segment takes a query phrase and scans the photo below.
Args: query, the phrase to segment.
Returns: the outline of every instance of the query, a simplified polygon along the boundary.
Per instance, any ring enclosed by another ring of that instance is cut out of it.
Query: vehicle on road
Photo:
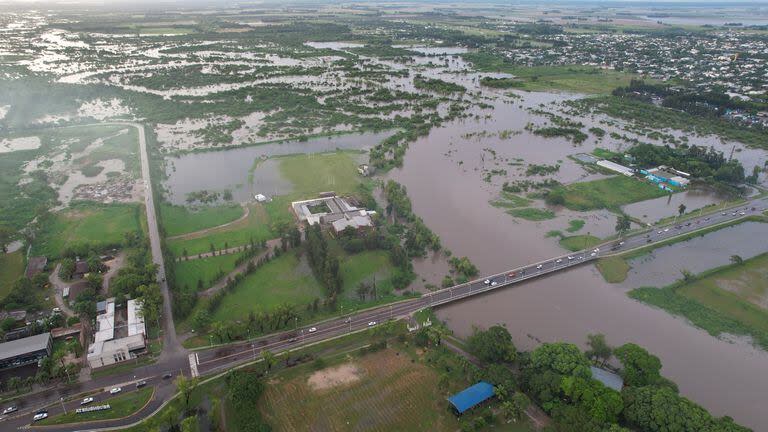
[[[113,395],[116,394],[120,393],[122,390],[122,388],[120,387],[115,387],[110,390],[109,393]]]
[[[667,232],[669,231],[669,228],[666,228],[662,231]]]
[[[12,405],[13,406],[9,406],[3,410],[2,414],[5,415],[12,413],[17,411],[18,409],[17,407]]]
[[[492,281],[490,285],[491,286],[497,286],[498,284],[498,282],[494,281]]]
[[[619,243],[619,246],[623,246],[625,243],[626,242],[622,241]]]
[[[82,405],[86,405],[91,403],[95,400],[94,399],[93,397],[85,397],[80,403],[81,407]]]
[[[370,326],[374,326],[378,323],[375,321],[371,321],[369,322],[368,323],[369,328]]]
[[[48,412],[46,411],[38,411],[33,417],[33,421],[37,422],[38,421],[42,420],[48,417]]]
[[[169,372],[170,373],[166,373],[161,377],[164,379],[169,379],[173,377],[173,374]]]
[[[556,263],[560,264],[558,263],[562,263],[562,259],[558,259],[557,258]]]
[[[486,279],[485,281],[484,279],[484,284],[487,285],[488,285],[492,282],[488,279]]]
[[[308,331],[309,333],[313,333],[317,331],[317,328],[316,327],[312,327],[308,329]]]
[[[594,252],[590,253],[591,258],[592,257],[595,257],[597,254]]]
[[[568,258],[567,256],[568,260],[572,260],[575,258],[572,256],[568,256]]]
[[[656,233],[660,235],[664,232],[660,230]]]
[[[516,273],[514,272],[509,272],[507,276],[508,278],[512,278],[516,277]]]
[[[288,339],[288,342],[291,343],[296,342],[298,339],[295,337]]]
[[[147,381],[143,380],[140,381],[136,383],[136,388],[141,388],[146,386],[147,385]]]
[[[544,265],[540,264],[538,265],[537,265],[536,269],[541,269],[544,267],[542,266]]]
[[[52,310],[53,314],[59,314],[61,313],[61,309],[57,307],[54,307]]]

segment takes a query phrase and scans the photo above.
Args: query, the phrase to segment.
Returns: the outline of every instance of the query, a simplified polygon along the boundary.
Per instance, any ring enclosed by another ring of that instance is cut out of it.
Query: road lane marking
[[[197,367],[196,355],[194,352],[193,354],[189,354],[189,360],[191,375],[194,378],[199,376],[199,373]]]

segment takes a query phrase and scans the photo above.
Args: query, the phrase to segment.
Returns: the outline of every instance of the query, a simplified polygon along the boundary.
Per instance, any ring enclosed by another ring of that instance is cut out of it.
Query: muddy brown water
[[[444,307],[437,312],[459,336],[468,336],[475,326],[485,327],[499,323],[506,325],[519,348],[529,350],[541,342],[568,341],[583,346],[588,333],[604,333],[611,344],[638,343],[660,357],[664,365],[663,374],[678,383],[682,394],[703,405],[716,415],[730,415],[739,422],[758,430],[768,430],[761,397],[768,388],[768,353],[754,348],[747,340],[732,338],[718,339],[678,318],[630,299],[625,286],[607,284],[593,266],[585,266],[491,294]],[[505,141],[497,137],[463,139],[467,132],[519,129],[538,118],[514,104],[496,104],[493,120],[459,120],[432,131],[430,135],[410,145],[403,168],[391,171],[387,176],[406,185],[415,212],[441,239],[444,246],[459,256],[469,256],[483,274],[497,272],[564,253],[555,240],[545,238],[546,231],[566,229],[569,219],[579,217],[587,220],[587,224],[580,232],[603,236],[613,234],[615,215],[605,211],[579,213],[556,209],[557,218],[534,223],[514,218],[487,204],[497,196],[504,177],[494,177],[490,183],[483,181],[483,171],[501,167],[500,158],[521,158],[527,163],[561,163],[561,169],[554,177],[563,182],[601,177],[587,174],[566,156],[578,152],[590,152],[596,146],[615,148],[621,145],[606,139],[597,143],[592,137],[579,147],[563,139],[546,139],[524,132]],[[677,248],[658,252],[664,258],[633,264],[642,271],[660,275],[648,278],[647,283],[680,278],[679,266],[698,272],[710,265],[723,265],[732,253],[747,256],[768,250],[762,225],[754,236],[756,226],[744,225],[706,240],[711,247],[708,255],[706,244],[693,241]],[[666,198],[634,205],[633,211],[654,220],[674,213],[681,201],[691,209],[718,201],[718,197],[694,192],[675,196],[672,204],[667,204]],[[525,96],[524,106],[535,106],[564,96],[531,94]],[[525,173],[507,165],[507,181],[525,177]],[[630,282],[644,284],[642,276],[631,275]],[[482,148],[496,150],[495,160]],[[692,248],[703,248],[702,252],[690,253]]]

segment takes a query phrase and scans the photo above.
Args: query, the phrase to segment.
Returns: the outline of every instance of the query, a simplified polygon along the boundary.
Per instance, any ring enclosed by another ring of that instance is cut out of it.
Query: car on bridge
[[[536,269],[541,269],[544,267],[542,266],[544,265],[540,264],[538,265],[537,265]]]

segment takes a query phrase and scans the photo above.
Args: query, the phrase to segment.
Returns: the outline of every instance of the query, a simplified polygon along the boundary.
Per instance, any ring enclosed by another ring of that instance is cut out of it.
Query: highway
[[[49,404],[50,415],[60,412],[59,397],[72,398],[74,394],[90,391],[103,391],[118,383],[129,387],[139,379],[146,379],[157,388],[154,400],[145,408],[129,418],[93,424],[83,430],[96,430],[101,427],[127,425],[154,412],[175,391],[170,380],[161,380],[161,374],[170,371],[192,375],[208,376],[257,359],[263,350],[280,353],[376,326],[388,320],[406,317],[419,310],[438,306],[554,273],[597,260],[602,257],[624,253],[707,228],[755,215],[768,208],[768,197],[753,200],[748,203],[700,216],[631,234],[623,239],[606,242],[592,248],[535,262],[455,286],[423,294],[419,297],[361,311],[351,314],[247,341],[196,350],[189,354],[161,357],[155,364],[138,368],[131,373],[81,383],[65,393],[53,392],[40,396],[25,398],[18,403],[20,410],[0,423],[0,429],[5,430],[28,427],[35,409]],[[44,430],[68,431],[72,428],[50,426]]]

